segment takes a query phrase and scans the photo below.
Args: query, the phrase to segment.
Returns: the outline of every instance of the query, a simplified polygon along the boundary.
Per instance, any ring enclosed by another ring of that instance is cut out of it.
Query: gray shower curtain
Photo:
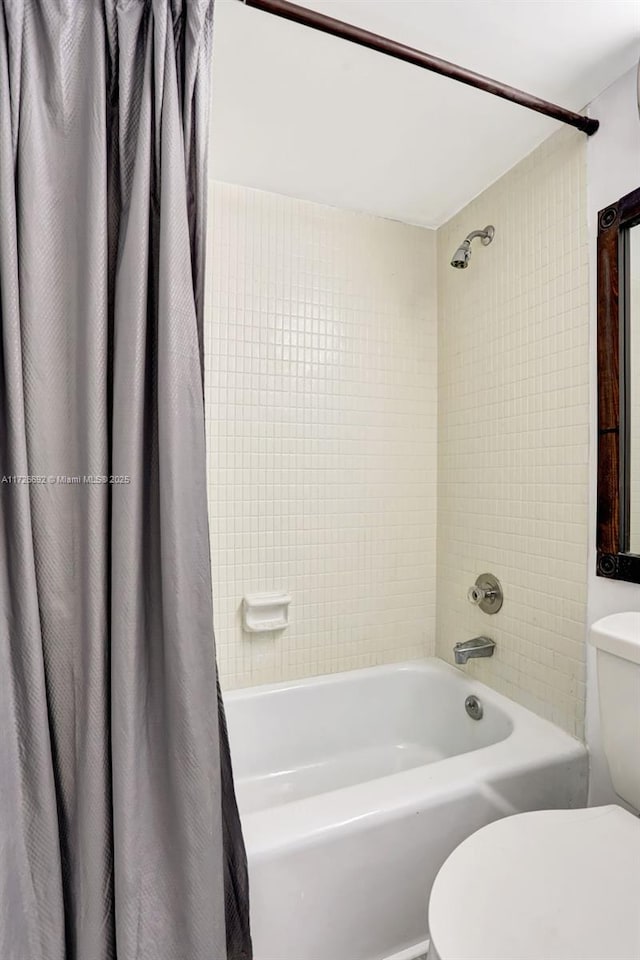
[[[202,370],[202,330],[208,85],[212,0],[0,0],[0,959],[5,960],[218,960],[250,958],[246,868],[215,668],[207,521]]]

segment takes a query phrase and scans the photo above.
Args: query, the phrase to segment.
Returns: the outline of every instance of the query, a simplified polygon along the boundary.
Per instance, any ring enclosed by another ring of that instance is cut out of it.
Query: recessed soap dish
[[[250,633],[261,633],[282,630],[288,626],[288,608],[291,601],[290,595],[283,593],[263,593],[247,595],[243,599],[242,609],[243,617],[243,629]]]

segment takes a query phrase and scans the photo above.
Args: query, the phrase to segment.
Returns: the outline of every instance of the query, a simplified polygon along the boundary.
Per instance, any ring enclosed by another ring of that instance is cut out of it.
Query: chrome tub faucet
[[[463,642],[459,642],[454,645],[454,656],[456,664],[466,664],[469,659],[490,657],[493,655],[496,645],[494,641],[487,637],[479,636]]]

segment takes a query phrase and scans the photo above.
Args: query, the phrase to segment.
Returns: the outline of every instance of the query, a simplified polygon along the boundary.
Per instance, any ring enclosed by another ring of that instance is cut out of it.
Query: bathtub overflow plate
[[[480,720],[483,715],[483,707],[481,701],[474,695],[469,695],[465,701],[465,708],[468,715],[475,720]]]

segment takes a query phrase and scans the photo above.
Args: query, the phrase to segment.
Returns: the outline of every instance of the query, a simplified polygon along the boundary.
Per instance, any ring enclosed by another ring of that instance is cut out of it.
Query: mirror
[[[640,555],[640,223],[629,228],[629,301],[627,334],[629,346],[628,352],[627,377],[629,400],[629,426],[628,433],[629,457],[629,553]]]
[[[601,211],[598,218],[598,466],[597,546],[597,572],[600,576],[640,583],[640,188]]]

